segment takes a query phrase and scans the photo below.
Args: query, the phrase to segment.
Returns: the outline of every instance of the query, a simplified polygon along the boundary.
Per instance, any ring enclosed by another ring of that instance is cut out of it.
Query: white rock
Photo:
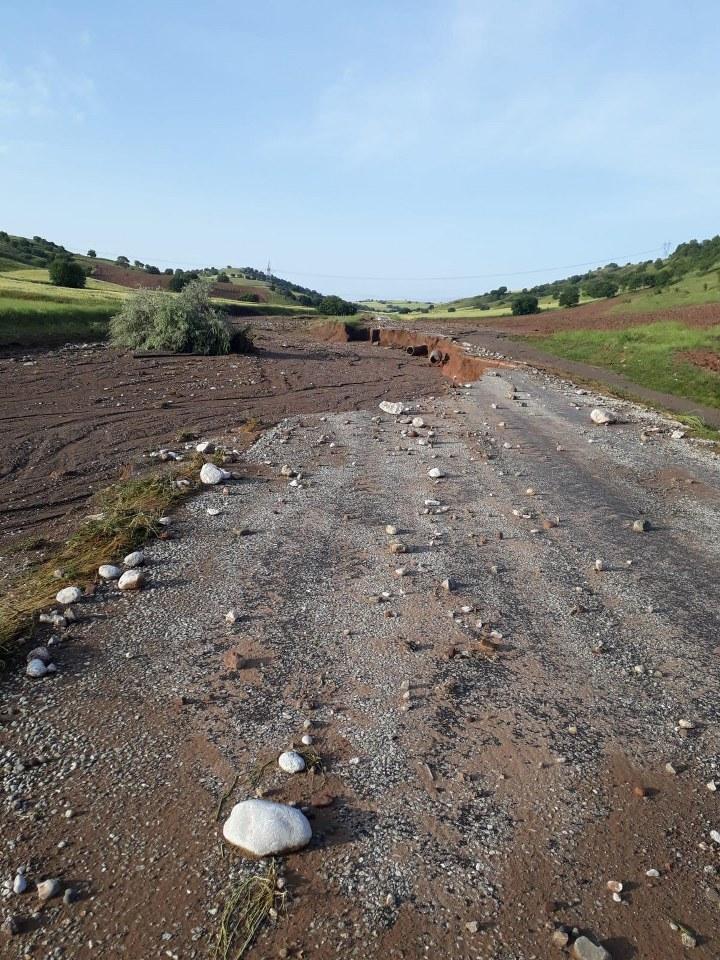
[[[395,403],[387,401],[381,401],[379,404],[379,408],[384,412],[396,416],[402,415],[405,409],[403,404],[399,402]]]
[[[73,586],[64,588],[59,591],[56,596],[56,601],[63,605],[69,605],[76,602],[82,598],[82,589]]]
[[[428,477],[432,479],[439,479],[444,477],[445,475],[442,470],[437,467],[432,467],[434,468],[429,469],[427,473]]]
[[[120,578],[118,582],[118,586],[120,590],[137,590],[141,589],[144,583],[145,576],[144,572],[138,569],[131,569],[125,571]]]
[[[285,853],[300,849],[308,844],[312,836],[312,830],[309,822],[301,811],[293,807],[261,799],[250,799],[237,804],[233,808],[223,827],[223,836],[230,843],[255,856],[266,856]]]
[[[48,671],[46,664],[40,658],[33,658],[27,663],[26,670],[27,676],[31,678],[36,679],[44,677]]]
[[[210,485],[216,485],[230,478],[230,473],[212,463],[205,463],[201,469],[200,474],[200,479],[203,484]]]
[[[591,411],[590,416],[591,420],[596,424],[601,425],[614,423],[616,420],[616,416],[612,411],[602,408],[595,408]]]
[[[412,421],[412,426],[415,428],[423,428],[425,425],[425,420],[421,417],[415,417]]]
[[[711,832],[710,830],[710,836],[713,841],[718,844],[720,844],[720,831],[716,830],[712,830]]]
[[[582,936],[573,943],[573,956],[578,960],[612,960],[611,954],[601,946],[594,944],[588,937]]]
[[[123,565],[128,568],[136,568],[142,566],[145,562],[145,556],[143,551],[139,550],[130,553],[124,558]]]
[[[201,454],[209,453],[213,452],[215,448],[214,444],[210,441],[202,441],[196,445],[196,451]]]
[[[219,508],[207,508],[206,512],[208,516],[213,517],[220,515],[223,511]]]
[[[672,439],[677,440],[681,439],[685,437],[685,431],[678,429],[672,430],[671,437]]]
[[[119,579],[122,573],[121,569],[114,565],[108,564],[103,564],[98,569],[98,575],[104,580],[112,580]]]
[[[59,879],[53,878],[41,882],[37,884],[37,889],[38,897],[42,902],[58,895],[61,891],[61,884]]]
[[[385,533],[391,536],[395,536],[398,532],[397,526],[391,524],[387,524],[385,528]]]
[[[301,737],[301,742],[306,746],[310,746],[313,742],[313,737],[308,734],[306,734]]]
[[[232,624],[236,623],[240,618],[240,613],[235,608],[231,608],[225,615],[225,619],[227,623]]]
[[[13,884],[13,892],[18,895],[23,893],[27,888],[27,880],[22,872],[18,871],[14,879]]]
[[[302,772],[306,767],[305,761],[302,756],[295,751],[291,750],[282,753],[278,759],[278,765],[284,772],[291,773],[295,773]]]

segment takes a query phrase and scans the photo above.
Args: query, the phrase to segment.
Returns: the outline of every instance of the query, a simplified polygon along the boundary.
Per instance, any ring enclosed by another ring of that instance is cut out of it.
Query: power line
[[[598,257],[586,262],[518,271],[500,271],[492,273],[458,275],[414,277],[400,276],[340,275],[275,267],[277,276],[285,276],[312,277],[320,279],[386,282],[432,282],[478,280],[526,276],[589,267],[600,262],[611,262],[630,261],[634,258],[662,252],[667,256],[671,245],[666,242],[660,247],[621,256]],[[188,267],[200,267],[208,263],[202,260],[178,259],[169,260],[152,256],[147,262],[181,265]],[[115,255],[108,251],[98,251],[101,256],[114,259]],[[270,261],[268,261],[268,274],[271,273]]]
[[[632,258],[660,252],[663,248],[659,247],[619,257],[599,257],[587,262],[570,264],[519,271],[502,271],[494,273],[467,275],[435,276],[418,277],[342,275],[325,274],[279,268],[282,275],[315,277],[323,279],[351,280],[392,281],[415,282],[475,280],[528,275],[587,267],[600,262],[630,261]]]

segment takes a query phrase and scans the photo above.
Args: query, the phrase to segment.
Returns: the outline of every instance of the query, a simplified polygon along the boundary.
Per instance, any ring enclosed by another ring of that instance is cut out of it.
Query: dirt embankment
[[[454,381],[462,382],[478,380],[490,367],[511,367],[509,363],[470,356],[454,339],[436,335],[429,335],[406,329],[384,327],[378,328],[333,322],[311,327],[313,335],[324,342],[353,342],[368,341],[372,344],[402,350],[410,357],[424,358],[445,376]]]

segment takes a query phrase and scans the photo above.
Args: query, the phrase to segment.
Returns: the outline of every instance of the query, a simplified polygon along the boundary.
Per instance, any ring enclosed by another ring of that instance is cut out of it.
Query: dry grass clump
[[[226,899],[219,925],[214,956],[216,960],[240,960],[251,945],[260,929],[269,916],[276,915],[278,910],[284,906],[285,894],[278,887],[278,871],[276,862],[273,858],[264,873],[256,874],[241,881],[231,890]]]
[[[55,595],[64,585],[89,583],[94,580],[100,564],[118,561],[122,556],[160,534],[163,528],[157,523],[160,517],[192,491],[198,466],[197,462],[191,461],[181,467],[124,480],[97,494],[93,501],[93,513],[73,535],[40,563],[22,572],[5,595],[0,598],[0,658],[8,656],[13,641],[32,626],[36,616],[55,602]],[[189,484],[180,489],[176,483],[177,479],[187,479]]]

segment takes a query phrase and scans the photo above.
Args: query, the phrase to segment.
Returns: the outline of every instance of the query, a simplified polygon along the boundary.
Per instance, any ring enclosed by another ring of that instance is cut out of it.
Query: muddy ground
[[[34,892],[5,898],[3,909],[20,917],[25,930],[4,944],[9,957],[201,958],[211,955],[224,895],[258,866],[224,847],[219,828],[232,803],[254,794],[247,778],[252,768],[299,740],[307,720],[325,772],[287,776],[271,765],[260,787],[266,797],[303,804],[314,828],[309,848],[283,859],[287,909],[261,933],[249,957],[466,958],[534,960],[570,955],[551,942],[561,925],[603,943],[613,960],[713,958],[719,955],[720,865],[718,794],[718,668],[720,649],[720,466],[706,447],[671,437],[667,421],[627,404],[617,404],[619,424],[593,428],[588,412],[600,399],[530,369],[490,371],[470,388],[446,390],[435,372],[395,351],[352,344],[312,347],[297,343],[277,362],[218,373],[236,378],[213,404],[208,374],[189,387],[151,371],[134,384],[136,411],[120,408],[118,423],[147,423],[147,439],[159,443],[163,398],[179,401],[165,433],[196,424],[205,436],[235,445],[237,419],[286,406],[297,414],[267,432],[236,465],[228,496],[209,489],[175,514],[172,539],[148,549],[149,586],[132,597],[105,585],[79,604],[80,620],[57,647],[58,675],[34,683],[17,670],[4,682],[1,736],[2,876],[25,864],[30,881],[58,876],[80,899],[38,906]],[[417,428],[377,411],[378,396],[410,402],[426,426]],[[669,920],[681,922],[698,942],[689,952]],[[279,474],[286,463],[303,473],[297,487]],[[639,517],[650,521],[643,534],[630,529]],[[233,626],[224,620],[231,606],[242,615]],[[110,415],[95,437],[113,435]],[[403,542],[406,553],[390,554],[390,540]],[[607,881],[624,884],[615,903]],[[219,817],[217,803],[233,787]]]
[[[149,459],[146,455],[162,447],[181,451],[183,434],[227,433],[240,448],[246,447],[255,433],[242,428],[250,420],[252,428],[273,423],[290,414],[347,410],[374,404],[392,392],[413,396],[444,390],[444,377],[399,353],[379,352],[366,343],[325,346],[297,329],[297,324],[277,319],[254,325],[259,353],[247,356],[134,358],[132,353],[97,345],[30,354],[13,353],[0,358],[0,549],[22,537],[60,535],[84,512],[90,495]]]

